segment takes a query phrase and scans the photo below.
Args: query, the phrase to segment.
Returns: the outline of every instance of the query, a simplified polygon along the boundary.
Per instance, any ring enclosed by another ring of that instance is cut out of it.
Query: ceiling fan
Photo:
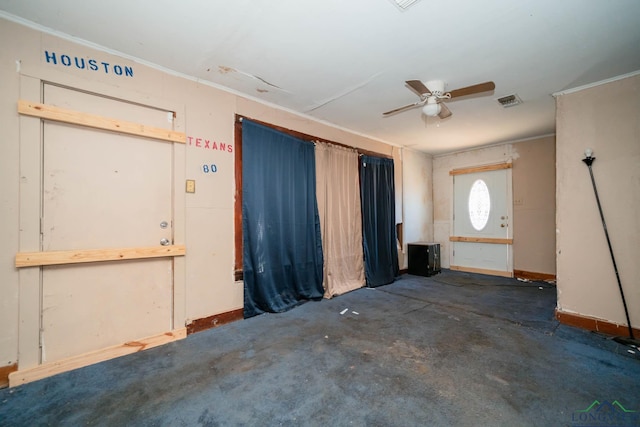
[[[416,107],[423,106],[423,112],[426,116],[433,117],[437,116],[443,119],[453,115],[448,108],[442,101],[446,99],[450,99],[494,90],[496,85],[491,81],[461,88],[447,92],[444,91],[445,82],[441,80],[435,80],[427,81],[426,84],[419,80],[409,80],[404,83],[419,95],[420,100],[408,105],[385,112],[383,115],[386,116]]]

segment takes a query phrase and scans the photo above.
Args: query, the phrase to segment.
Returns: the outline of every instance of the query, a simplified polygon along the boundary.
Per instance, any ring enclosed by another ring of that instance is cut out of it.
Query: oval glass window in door
[[[486,227],[489,217],[491,206],[491,200],[488,187],[484,180],[478,178],[471,187],[469,195],[468,204],[469,218],[474,229],[480,231]]]

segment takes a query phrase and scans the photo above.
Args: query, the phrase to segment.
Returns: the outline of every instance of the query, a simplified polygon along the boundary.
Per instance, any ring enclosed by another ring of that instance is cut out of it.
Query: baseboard
[[[13,372],[17,371],[19,365],[15,364],[11,364],[13,365],[9,365],[1,367],[0,368],[0,388],[5,388],[9,386],[9,375]]]
[[[620,325],[601,319],[560,311],[556,309],[556,317],[559,322],[566,325],[580,328],[596,332],[599,332],[614,336],[620,336],[629,337],[629,330],[627,325]],[[634,336],[640,336],[640,329],[634,327],[633,330]]]
[[[408,273],[408,269],[400,269],[399,271],[399,275],[403,275]]]
[[[186,328],[180,329],[135,341],[125,343],[53,362],[46,363],[30,368],[13,372],[8,375],[10,388],[76,369],[144,350],[182,339],[186,337]]]
[[[242,308],[214,315],[204,318],[194,320],[189,324],[187,326],[187,334],[191,334],[202,331],[236,321],[244,319],[244,313]]]
[[[518,278],[531,280],[538,281],[555,281],[557,276],[553,274],[532,272],[514,269],[514,277]]]
[[[466,272],[482,274],[489,275],[505,277],[510,277],[508,278],[514,277],[512,273],[507,271],[493,270],[477,268],[469,267],[457,266],[451,265],[449,268],[450,270]]]

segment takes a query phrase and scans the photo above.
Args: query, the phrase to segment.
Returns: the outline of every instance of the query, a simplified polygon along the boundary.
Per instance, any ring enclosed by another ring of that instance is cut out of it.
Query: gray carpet
[[[441,274],[428,278],[405,275],[392,284],[374,289],[362,289],[328,300],[307,303],[283,314],[266,314],[189,336],[184,340],[0,392],[0,426],[62,425],[203,426],[455,426],[584,425],[589,414],[609,414],[629,425],[640,425],[640,357],[607,337],[561,325],[553,317],[556,298],[555,286],[444,270]]]

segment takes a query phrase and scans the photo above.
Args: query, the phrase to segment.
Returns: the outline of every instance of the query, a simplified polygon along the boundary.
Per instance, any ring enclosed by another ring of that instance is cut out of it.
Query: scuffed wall
[[[514,157],[512,174],[513,182],[513,234],[514,270],[553,276],[556,272],[555,245],[555,136],[543,137],[513,144],[518,155]]]
[[[243,285],[234,281],[234,192],[235,188],[234,159],[235,150],[234,131],[235,114],[240,114],[326,139],[394,157],[397,177],[402,175],[400,151],[388,145],[229,93],[196,81],[169,74],[111,54],[4,20],[0,18],[0,39],[13,41],[3,45],[0,54],[0,125],[3,130],[3,142],[0,146],[0,229],[3,240],[0,250],[0,367],[18,362],[19,337],[28,337],[19,330],[20,312],[38,313],[39,308],[20,298],[21,273],[13,266],[16,253],[26,250],[39,250],[39,247],[21,247],[21,228],[24,221],[19,212],[21,176],[20,119],[17,113],[17,101],[22,98],[39,103],[38,92],[20,92],[26,81],[34,82],[44,81],[175,112],[177,129],[187,134],[187,144],[176,148],[179,158],[177,175],[196,181],[196,193],[184,195],[183,206],[177,206],[177,243],[184,243],[188,251],[184,259],[175,259],[184,266],[176,270],[182,276],[175,279],[182,287],[176,290],[178,322],[174,327],[179,328],[189,321],[243,308]],[[32,354],[20,358],[27,361],[22,368],[34,366],[38,358]],[[397,178],[399,199],[402,200],[402,182]],[[37,343],[37,327],[28,339]],[[38,216],[31,215],[28,221],[34,224]],[[184,182],[175,182],[176,188],[184,188]],[[91,59],[98,69],[93,69]],[[70,340],[82,338],[70,336]]]
[[[558,310],[627,325],[615,275],[587,166],[582,161],[585,148],[591,148],[596,158],[592,168],[633,326],[640,327],[640,266],[638,254],[640,242],[640,128],[640,76],[637,75],[557,97],[557,246]]]
[[[3,130],[2,139],[0,143],[0,219],[0,228],[3,238],[3,242],[0,246],[0,368],[16,364],[17,360],[18,320],[19,311],[18,298],[19,294],[18,279],[18,272],[14,266],[14,258],[19,246],[19,237],[18,233],[19,225],[19,129],[17,125],[16,101],[19,96],[19,77],[16,70],[19,64],[5,44],[11,35],[4,30],[5,23],[0,20],[0,37],[3,41],[3,46],[0,52],[0,126]],[[35,41],[32,33],[29,39],[18,43]]]

